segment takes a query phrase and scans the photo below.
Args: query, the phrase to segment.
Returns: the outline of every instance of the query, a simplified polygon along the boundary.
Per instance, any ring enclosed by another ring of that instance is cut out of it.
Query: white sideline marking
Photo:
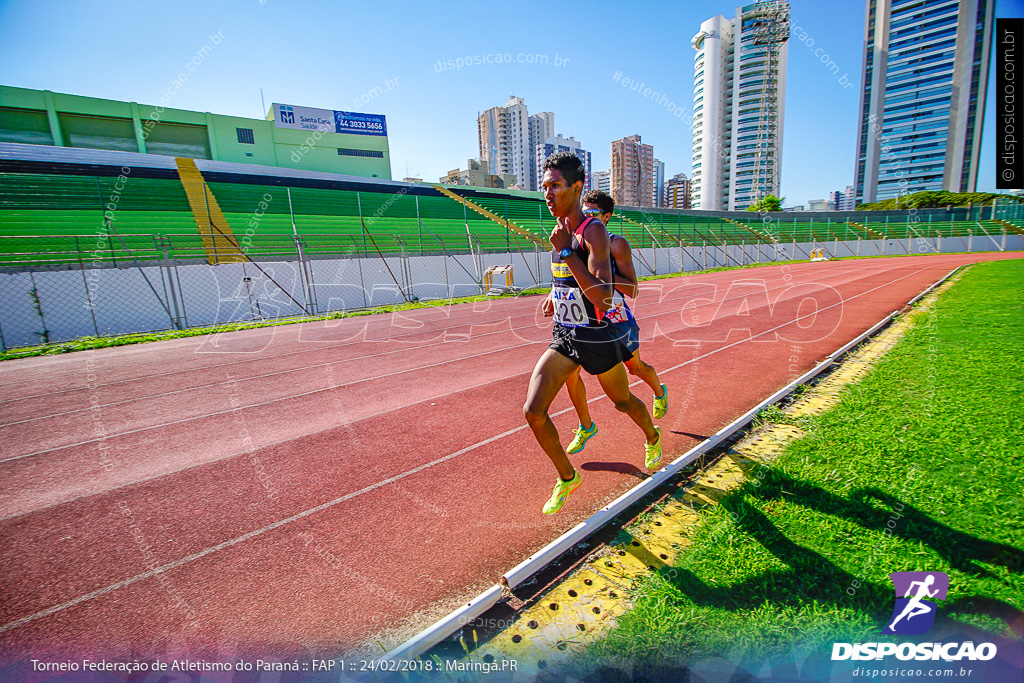
[[[440,332],[452,327],[479,325],[484,326],[508,320],[512,317],[524,317],[530,314],[517,314],[515,310],[519,308],[517,305],[510,315],[499,319],[473,322],[468,318],[466,323],[462,323],[458,320],[453,321],[449,318],[446,322],[449,323],[446,327],[412,331],[405,334],[390,337],[383,339],[364,339],[360,341],[347,340],[339,344],[325,345],[321,342],[308,341],[307,343],[318,345],[314,348],[306,349],[273,356],[274,360],[302,354],[341,349],[355,344],[366,343],[377,343],[408,336],[436,331]],[[98,385],[98,387],[110,387],[120,384],[145,381],[150,379],[198,371],[211,370],[236,365],[255,362],[253,358],[242,360],[197,367],[189,370],[178,370],[170,372],[142,375],[128,379]],[[60,394],[86,390],[86,386],[76,388],[54,391],[8,399],[0,401],[0,405],[7,403]],[[345,359],[341,362],[371,358],[418,348],[424,348],[434,344],[427,344],[397,351],[374,354],[352,359]],[[828,273],[829,277],[846,275],[853,273],[863,272],[867,268],[852,268],[848,270]],[[801,272],[801,275],[817,276],[825,272],[825,268],[817,269],[806,268],[807,272]],[[0,381],[0,388],[5,388],[16,384],[31,382],[30,378],[4,383]],[[160,364],[158,360],[139,362],[136,367],[148,365]],[[382,326],[371,330],[366,327],[366,332],[384,329],[388,329],[389,326]],[[503,331],[492,333],[487,333],[483,336],[502,333]],[[272,328],[251,328],[257,330],[274,329]],[[295,323],[299,325],[314,324],[314,322],[308,323]],[[461,306],[467,304],[452,304],[449,306]],[[640,283],[642,288],[646,281]],[[680,278],[687,274],[680,274]],[[296,342],[303,342],[300,338]],[[705,274],[706,277],[714,274]],[[318,367],[316,366],[303,366],[307,367]],[[528,308],[524,304],[523,308]],[[369,320],[364,326],[369,324]]]
[[[262,375],[249,375],[243,378],[243,381],[251,381],[286,374],[314,369],[320,367],[326,367],[375,358],[397,353],[403,353],[448,343],[443,341],[429,343],[381,353],[337,360],[315,365],[292,368]],[[231,382],[215,382],[209,385],[193,386],[181,389],[129,399],[102,404],[97,407],[103,408],[159,398],[167,396],[225,385]],[[388,373],[388,374],[365,378],[345,384],[295,395],[284,396],[270,401],[245,406],[244,409],[266,405],[276,402],[304,396],[321,391],[327,391],[358,382],[369,381],[390,376],[399,373]],[[93,408],[88,407],[79,409],[29,418],[13,422],[0,424],[0,428],[4,428],[32,422],[81,413],[88,413]],[[98,441],[98,438],[90,441],[64,445],[42,451],[15,456],[0,460],[0,462],[4,462],[41,454],[64,448],[68,448]],[[17,400],[25,400],[38,397],[78,391],[86,391],[85,387],[48,393],[0,402],[0,404]],[[238,364],[239,363],[227,363],[173,373],[165,373],[169,375],[197,372]],[[176,421],[137,429],[107,436],[107,439],[148,429],[154,429],[164,425],[176,424],[181,421]],[[124,380],[105,385],[98,385],[104,387],[133,382],[141,382],[159,375],[143,376],[129,380]],[[696,306],[695,309],[706,307],[719,307],[731,298],[724,298],[720,301],[714,301]],[[671,310],[661,313],[656,313],[644,316],[644,320],[648,321],[661,316],[674,314],[678,311]],[[511,316],[494,320],[495,321],[472,323],[481,326],[511,320]],[[451,359],[428,366],[420,366],[424,368],[461,361],[469,357],[461,357],[457,359]],[[835,276],[843,276],[863,271],[861,270],[845,271],[829,274]],[[507,334],[508,330],[499,330],[499,331],[481,334],[477,338],[499,334]],[[184,420],[192,420],[215,415],[222,413],[208,413],[192,418],[184,418]],[[789,285],[782,285],[766,291],[770,293],[775,291],[788,289]],[[505,348],[507,349],[516,348],[533,343],[540,343],[541,339],[537,341]],[[436,329],[438,335],[449,328],[445,327]],[[670,299],[657,302],[661,304],[674,300]],[[330,348],[340,348],[349,344],[347,343]],[[435,330],[417,332],[416,334],[424,334]],[[290,354],[285,354],[274,358],[282,358]],[[742,294],[732,298],[744,298]],[[513,326],[512,331],[517,337],[516,330]],[[811,284],[824,284],[824,283],[816,281]],[[526,314],[515,317],[528,317]],[[500,352],[500,349],[488,353]],[[306,353],[305,351],[294,353]],[[249,360],[241,362],[253,362]]]
[[[490,443],[522,430],[527,426],[522,425],[427,463],[322,504],[224,542],[157,568],[129,578],[7,624],[0,626],[0,633],[84,602],[166,571],[173,569],[218,551],[248,540],[285,525],[402,479]]]
[[[524,430],[529,426],[524,424],[404,472],[281,520],[203,550],[160,567],[129,578],[1,626],[0,634],[9,630],[69,608],[162,572],[171,570],[205,556],[245,541],[295,521],[400,480],[488,444]],[[737,341],[663,371],[668,372],[685,366],[706,357],[740,344],[751,342],[755,338],[821,312],[816,311],[779,325],[746,339]],[[844,301],[856,299],[928,269],[924,268],[907,275],[856,295]],[[587,400],[591,403],[606,398],[603,394]],[[575,409],[571,406],[552,415],[557,416]],[[825,310],[844,303],[840,302],[821,310]]]

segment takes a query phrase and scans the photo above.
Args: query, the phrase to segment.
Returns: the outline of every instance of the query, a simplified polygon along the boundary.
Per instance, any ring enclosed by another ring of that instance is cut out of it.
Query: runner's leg
[[[566,388],[572,403],[579,418],[579,424],[589,431],[593,425],[592,419],[590,415],[587,401],[585,385],[581,377],[581,367],[577,366],[576,370],[570,374],[566,381]]]
[[[619,411],[625,413],[644,431],[647,443],[652,444],[656,443],[659,437],[654,427],[650,413],[645,404],[632,394],[629,390],[627,374],[622,364],[618,364],[610,370],[597,377],[603,389]]]
[[[633,358],[624,363],[627,369],[631,375],[638,377],[650,386],[654,393],[655,397],[660,397],[662,392],[661,383],[654,368],[650,365],[641,360],[639,348],[633,351]]]
[[[533,431],[541,447],[551,460],[563,481],[574,477],[575,472],[560,442],[558,432],[548,414],[550,405],[570,374],[580,366],[553,349],[547,349],[539,359],[531,377],[527,399],[523,409],[525,418]]]

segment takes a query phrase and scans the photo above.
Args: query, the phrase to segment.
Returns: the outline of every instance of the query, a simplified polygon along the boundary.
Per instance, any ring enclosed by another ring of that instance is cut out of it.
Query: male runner
[[[551,231],[554,316],[553,341],[537,362],[530,381],[524,414],[540,445],[555,466],[559,476],[551,497],[543,507],[544,514],[556,513],[581,482],[581,475],[570,463],[547,411],[567,378],[580,366],[589,373],[597,376],[601,385],[618,410],[629,415],[645,434],[645,465],[652,470],[661,460],[662,442],[660,429],[654,426],[646,405],[629,392],[627,373],[621,363],[632,356],[615,336],[603,313],[614,304],[608,233],[602,223],[584,216],[580,204],[584,175],[583,163],[573,153],[565,152],[550,156],[545,163],[542,184],[548,209],[556,219],[556,227]]]
[[[660,381],[654,368],[640,359],[639,351],[639,327],[624,297],[636,298],[639,289],[629,243],[623,236],[609,233],[615,302],[604,316],[614,325],[617,335],[634,357],[623,363],[630,374],[640,378],[650,386],[654,393],[653,418],[662,418],[667,410],[667,388]],[[575,430],[573,439],[566,449],[567,454],[573,454],[582,450],[589,439],[597,433],[597,428],[590,415],[586,395],[586,389],[578,369],[566,380],[566,387],[580,421],[580,426]],[[615,203],[612,197],[599,190],[591,190],[582,197],[584,215],[595,217],[607,226],[614,210]]]

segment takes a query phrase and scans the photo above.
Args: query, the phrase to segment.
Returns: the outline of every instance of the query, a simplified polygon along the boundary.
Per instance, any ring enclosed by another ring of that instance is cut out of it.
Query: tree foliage
[[[967,207],[969,203],[974,206],[991,204],[993,198],[1008,198],[1016,201],[1020,198],[1005,194],[974,192],[976,193],[957,193],[945,191],[922,191],[911,194],[867,204],[862,204],[856,207],[857,211],[868,210],[920,209],[930,208]]]
[[[785,198],[779,198],[772,195],[768,195],[746,208],[746,211],[757,212],[777,212],[782,210],[781,205]]]

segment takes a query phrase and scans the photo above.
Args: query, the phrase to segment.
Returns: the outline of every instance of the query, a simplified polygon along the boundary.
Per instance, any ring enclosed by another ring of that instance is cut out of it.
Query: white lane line
[[[309,344],[317,344],[317,347],[282,354],[272,357],[275,359],[304,354],[340,349],[357,344],[366,343],[378,343],[392,340],[398,338],[431,332],[441,332],[452,327],[479,325],[483,326],[501,322],[512,317],[525,317],[529,314],[523,314],[486,321],[479,321],[462,323],[460,319],[453,320],[448,317],[446,327],[410,332],[406,334],[379,339],[365,339],[365,333],[362,341],[346,341],[342,343],[323,347],[324,342],[308,340]],[[97,387],[109,387],[121,384],[143,381],[151,379],[198,371],[217,369],[233,365],[252,363],[254,359],[241,360],[199,367],[187,370],[180,370],[136,377],[101,385]],[[848,270],[837,272],[827,272],[827,268],[823,266],[806,272],[799,273],[801,277],[809,275],[827,274],[830,278],[854,273],[862,272],[866,268],[852,268]],[[79,387],[15,398],[2,400],[0,404],[40,397],[85,390],[87,387]],[[374,320],[367,320],[360,331],[369,332],[391,328],[393,325],[384,324],[372,330],[367,326]],[[18,384],[36,381],[33,379],[24,379],[0,384],[0,389]],[[150,365],[161,365],[165,362],[155,359],[136,364],[132,367],[144,367]],[[659,285],[649,285],[645,287],[646,281],[640,285],[642,289],[654,289]],[[511,313],[517,313],[518,306],[510,305]],[[308,323],[296,323],[300,325],[313,325],[320,320]],[[470,304],[452,304],[451,307],[458,307],[466,306]],[[715,274],[705,274],[697,277],[709,277]],[[536,307],[523,304],[522,308],[531,308]],[[700,282],[688,283],[689,284],[709,284]],[[368,358],[383,354],[375,354],[363,358]],[[670,278],[665,281],[673,281],[678,278]],[[888,270],[879,266],[878,270]],[[272,328],[252,328],[260,330]],[[679,277],[683,277],[682,273]]]
[[[69,608],[166,571],[172,570],[183,565],[264,534],[285,525],[317,513],[382,487],[459,456],[474,449],[501,439],[524,429],[525,424],[412,469],[281,520],[272,523],[263,527],[162,566],[96,590],[68,601],[6,624],[0,627],[0,633]]]
[[[1,626],[0,633],[64,610],[165,571],[171,570],[193,561],[261,535],[289,523],[309,516],[425,470],[483,446],[520,432],[529,426],[524,424],[399,474],[291,516],[157,568],[115,583]],[[820,312],[815,311],[750,337],[709,352],[663,371],[668,372],[685,366],[709,356],[740,344],[751,342],[755,338],[774,331]],[[923,269],[852,297],[847,301],[864,296],[876,290],[912,276],[927,269]],[[552,415],[559,416],[575,409],[571,406]],[[604,399],[604,394],[587,400],[589,403]],[[826,310],[843,302],[821,309]]]
[[[235,458],[243,457],[246,453],[232,453],[220,457],[186,465],[173,470],[163,472],[105,489],[87,493],[53,503],[1,517],[0,522],[27,514],[70,503],[83,499],[174,475],[194,468]],[[520,373],[516,375],[508,375],[495,380],[457,389],[404,404],[393,406],[383,411],[352,420],[343,422],[315,431],[302,434],[302,439],[336,429],[349,428],[363,421],[374,420],[390,413],[400,412],[418,405],[466,392],[486,387],[497,382],[509,380],[528,373]],[[258,449],[262,450],[294,441],[298,436],[258,445]],[[536,343],[546,345],[550,342],[546,341]],[[555,414],[560,415],[567,411],[568,409]]]
[[[393,354],[403,354],[409,351],[440,345],[451,342],[441,341],[415,346],[411,346],[401,349],[351,358],[344,358],[315,365],[298,367],[260,375],[247,375],[243,381],[250,381],[318,368],[319,367],[326,367],[377,358]],[[182,389],[170,391],[158,394],[147,395],[121,401],[116,401],[99,405],[98,408],[104,408],[136,402],[154,399],[187,392],[203,390],[223,385],[229,384],[229,382],[217,382],[210,384],[190,387]],[[0,423],[0,428],[14,426],[31,422],[43,420],[70,415],[77,413],[86,413],[92,411],[94,407],[88,407],[79,409],[29,418],[13,422],[4,423]],[[59,392],[53,392],[49,394],[43,394],[11,400],[5,402],[12,402],[16,400],[25,400],[32,398],[89,390],[83,387],[81,388],[63,390]],[[646,314],[642,318],[647,321],[667,315],[672,315],[678,313],[678,311],[671,310],[660,313]],[[719,307],[730,299],[724,298],[720,301],[712,301],[706,304],[699,304],[692,309],[696,311],[701,308],[715,306]],[[149,379],[153,376],[147,376],[129,380],[125,380],[105,385],[100,385],[100,387],[106,387],[131,382],[141,382]],[[180,374],[192,372],[200,372],[217,367],[222,367],[228,365],[234,365],[238,363],[231,363],[218,366],[213,366],[175,373],[166,373],[169,374]],[[478,322],[473,324],[481,326],[509,321],[513,318],[509,316],[504,318],[482,323]],[[476,335],[476,339],[499,334],[507,334],[508,330],[501,330],[493,332]],[[782,285],[770,290],[766,289],[766,293],[770,294],[777,291],[789,289],[790,285]],[[861,271],[848,271],[840,273],[833,273],[832,275],[839,276],[843,276]],[[658,302],[659,305],[669,303],[680,299],[665,299]],[[435,333],[440,334],[450,328],[439,328]],[[740,294],[732,299],[743,298],[745,295]],[[275,400],[286,400],[292,397],[282,397]],[[526,314],[514,317],[533,317]],[[279,356],[273,358],[282,358],[290,353]],[[816,282],[804,284],[825,284]],[[511,332],[516,333],[516,328],[513,327]],[[454,359],[449,362],[458,362],[459,359]],[[428,332],[419,332],[415,334],[425,334]],[[301,396],[306,394],[300,394],[295,396]],[[521,329],[530,329],[528,328],[518,328]]]
[[[330,391],[358,384],[435,367],[461,362],[468,359],[501,353],[508,350],[539,343],[534,341],[468,356],[462,356],[458,358],[445,360],[432,364],[384,374],[353,381],[337,385],[252,404],[242,407],[245,410],[262,407],[285,401]],[[217,416],[236,412],[238,406],[226,410],[206,413],[196,416],[121,432],[90,440],[70,444],[66,444],[43,450],[0,459],[0,464],[90,444],[139,433],[160,429],[164,427],[198,421]],[[645,321],[664,315],[675,314],[675,310],[664,313],[645,317]],[[716,301],[708,304],[720,307],[727,300],[723,298],[721,302]],[[753,339],[765,333],[760,333],[749,338]],[[789,289],[788,285],[776,289]],[[507,333],[507,331],[503,331],[487,334]],[[927,269],[922,269],[911,274],[916,274]],[[820,310],[828,310],[833,305]],[[853,281],[858,281],[865,278],[857,278]],[[808,284],[825,284],[823,283],[804,283]],[[902,278],[889,282],[895,282]],[[787,325],[796,321],[790,321]],[[852,298],[862,296],[858,295]],[[806,316],[802,316],[799,320]]]
[[[416,367],[392,372],[339,384],[334,386],[317,389],[276,399],[204,414],[178,420],[121,432],[100,438],[60,446],[31,453],[0,459],[0,464],[25,458],[99,442],[134,434],[233,413],[240,408],[246,410],[262,407],[285,401],[336,390],[362,383],[370,382],[386,378],[436,367],[480,357],[501,353],[525,346],[536,344],[540,342],[529,342],[521,344],[503,347],[499,349]]]

